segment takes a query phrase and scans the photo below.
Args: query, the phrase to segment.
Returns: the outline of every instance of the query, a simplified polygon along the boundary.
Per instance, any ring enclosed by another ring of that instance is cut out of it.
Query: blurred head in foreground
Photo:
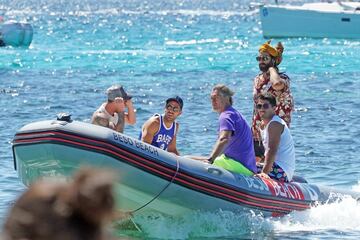
[[[113,185],[115,180],[115,176],[112,172],[90,168],[82,168],[74,177],[70,182],[57,182],[48,179],[41,180],[32,184],[28,190],[18,199],[10,211],[4,225],[2,240],[46,240],[50,239],[55,240],[65,239],[70,240],[78,240],[82,239],[93,240],[112,239],[106,236],[105,225],[110,222],[114,215],[115,209],[115,203],[113,193]]]

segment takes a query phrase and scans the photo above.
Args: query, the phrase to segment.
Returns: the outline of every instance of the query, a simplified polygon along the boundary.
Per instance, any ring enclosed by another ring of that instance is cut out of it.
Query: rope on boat
[[[180,165],[178,157],[176,159],[176,170],[170,181],[168,183],[155,197],[148,202],[142,206],[134,210],[126,212],[129,213],[131,215],[136,212],[142,209],[158,198],[173,182],[178,173]],[[133,216],[130,216],[130,220],[138,231],[141,232],[142,232],[141,228],[136,224],[132,217]]]
[[[176,170],[170,181],[168,183],[155,197],[148,202],[142,206],[134,210],[127,212],[131,214],[132,214],[142,209],[158,198],[173,182],[175,179],[178,173],[180,165],[178,157],[176,157]]]

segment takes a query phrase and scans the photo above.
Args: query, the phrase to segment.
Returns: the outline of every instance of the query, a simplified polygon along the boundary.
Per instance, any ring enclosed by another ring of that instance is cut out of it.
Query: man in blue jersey
[[[211,94],[211,101],[213,109],[215,112],[219,113],[219,121],[218,138],[216,144],[215,144],[211,153],[208,157],[196,156],[189,156],[192,158],[197,160],[208,161],[208,162],[233,172],[239,173],[247,176],[251,176],[257,173],[254,149],[251,130],[248,124],[242,115],[242,114],[232,107],[234,92],[224,85],[220,84],[214,87]]]
[[[179,155],[176,145],[176,136],[179,128],[179,124],[175,121],[177,117],[181,115],[183,106],[183,100],[179,96],[175,96],[177,97],[167,98],[164,113],[164,115],[156,114],[146,121],[142,127],[142,131],[140,135],[140,140],[167,151]]]

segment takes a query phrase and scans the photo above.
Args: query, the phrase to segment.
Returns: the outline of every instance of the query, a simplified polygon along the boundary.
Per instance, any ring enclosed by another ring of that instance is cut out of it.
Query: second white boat
[[[265,5],[260,7],[260,16],[263,34],[264,38],[283,37],[294,37],[335,38],[360,38],[360,2],[334,2],[332,3],[323,2],[319,3],[309,3],[301,6],[279,5]]]

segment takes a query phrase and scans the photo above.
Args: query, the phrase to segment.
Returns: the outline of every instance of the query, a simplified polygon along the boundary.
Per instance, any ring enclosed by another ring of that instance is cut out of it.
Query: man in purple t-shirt
[[[211,99],[213,110],[219,113],[219,134],[218,139],[209,157],[192,156],[193,159],[207,161],[215,165],[233,172],[240,173],[249,176],[253,175],[257,170],[252,135],[251,129],[250,128],[246,121],[240,113],[232,107],[232,96],[235,94],[227,86],[219,84],[214,87],[211,94]]]

